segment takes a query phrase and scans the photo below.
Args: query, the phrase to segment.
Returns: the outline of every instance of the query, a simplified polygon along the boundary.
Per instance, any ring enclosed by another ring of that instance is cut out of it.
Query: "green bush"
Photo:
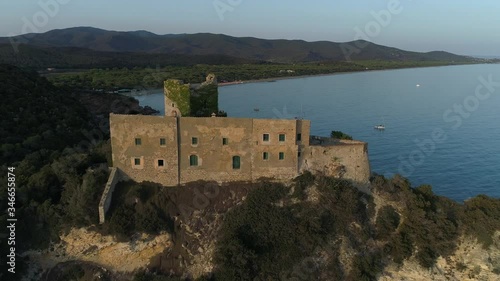
[[[398,226],[400,222],[400,216],[392,206],[387,205],[380,208],[376,221],[377,239],[385,239],[395,231]]]
[[[157,184],[151,183],[136,183],[132,181],[118,183],[113,194],[113,199],[112,204],[108,212],[109,219],[103,228],[111,234],[116,235],[121,239],[125,239],[135,232],[142,232],[152,234],[157,234],[162,231],[172,232],[174,228],[173,220],[169,216],[168,209],[170,201],[162,201],[163,198],[162,187]]]
[[[156,207],[151,204],[146,204],[145,206],[141,206],[141,209],[136,208],[137,212],[135,214],[135,230],[147,233],[153,233],[151,234],[157,233],[170,227],[170,226],[164,216]]]
[[[331,131],[331,135],[330,133],[331,138],[339,139],[352,140],[353,140],[352,136],[351,136],[340,131]]]
[[[412,256],[413,252],[414,245],[411,239],[409,234],[404,231],[401,231],[395,235],[393,235],[389,238],[388,242],[384,247],[384,253],[388,254],[392,259],[395,263],[400,265],[407,259]]]
[[[294,179],[294,191],[293,196],[299,199],[305,199],[306,196],[305,191],[308,187],[314,184],[315,177],[314,176],[310,171],[305,172]]]
[[[383,269],[382,256],[381,252],[376,251],[367,253],[359,254],[353,257],[352,265],[352,269],[347,278],[347,280],[360,281],[373,281],[377,280],[377,276]]]
[[[134,230],[135,222],[134,217],[135,219],[135,214],[134,210],[130,207],[125,205],[121,205],[111,216],[109,222],[109,226],[112,233],[123,236],[129,236]]]
[[[479,195],[464,202],[464,207],[463,222],[466,227],[466,233],[475,236],[481,244],[482,243],[484,248],[488,248],[493,242],[492,238],[494,233],[500,229],[500,199],[496,199],[483,195]]]
[[[306,201],[290,204],[294,194],[288,195],[289,189],[280,184],[262,183],[248,194],[246,201],[226,214],[221,230],[215,256],[216,266],[214,280],[275,280],[288,276],[293,279],[302,274],[301,279],[311,280],[319,278],[328,269],[327,277],[342,278],[346,276],[336,257],[339,253],[338,246],[331,246],[329,241],[335,241],[340,237],[345,237],[357,247],[367,241],[370,231],[351,227],[353,223],[364,226],[369,224],[369,215],[373,210],[372,198],[358,191],[350,182],[326,177],[321,177],[316,180],[322,201],[315,205]],[[367,257],[362,257],[356,265],[363,276],[374,276],[381,268],[376,260],[380,258],[374,251]],[[328,264],[312,266],[301,264],[316,251],[325,251],[332,257]],[[313,182],[313,175],[304,175],[296,180],[295,185],[307,186]],[[375,269],[369,267],[377,263]],[[358,274],[352,271],[353,276]]]

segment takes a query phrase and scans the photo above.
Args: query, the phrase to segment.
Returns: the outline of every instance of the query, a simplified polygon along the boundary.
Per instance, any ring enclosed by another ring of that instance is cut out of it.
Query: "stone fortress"
[[[223,182],[238,181],[255,181],[262,178],[270,178],[275,180],[288,181],[307,170],[313,172],[348,179],[360,184],[368,183],[370,175],[367,144],[359,141],[338,140],[310,135],[310,121],[298,119],[287,120],[281,119],[262,119],[219,117],[217,80],[214,75],[209,75],[204,83],[191,85],[185,84],[178,80],[168,80],[164,81],[165,105],[165,116],[128,115],[110,114],[110,126],[113,166],[111,175],[101,201],[100,207],[101,223],[109,206],[114,186],[120,179],[131,179],[138,182],[146,181],[158,183],[165,186],[175,186],[198,180]]]

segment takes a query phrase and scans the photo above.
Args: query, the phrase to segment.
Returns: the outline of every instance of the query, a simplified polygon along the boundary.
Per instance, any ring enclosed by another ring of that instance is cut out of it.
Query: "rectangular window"
[[[135,138],[135,145],[141,145],[141,142],[142,144],[141,138]]]
[[[299,150],[298,155],[299,159],[301,156],[301,152]]]
[[[138,166],[141,165],[141,159],[139,158],[134,158],[134,165]]]
[[[190,162],[190,166],[198,166],[198,156],[196,155],[190,155],[190,159],[189,157]]]
[[[158,167],[163,167],[164,165],[164,160],[163,159],[159,159],[158,162]]]
[[[270,135],[268,134],[263,134],[263,141],[267,142],[268,141],[270,140]]]
[[[301,133],[298,133],[297,136],[296,141],[301,141]]]
[[[198,143],[198,138],[196,137],[192,137],[192,145],[197,145]]]
[[[166,144],[166,139],[164,138],[160,138],[160,146],[165,146]]]
[[[285,140],[285,134],[279,134],[279,140],[280,142],[284,142]]]
[[[223,138],[222,141],[223,146],[224,145],[228,145],[228,138]]]
[[[269,153],[267,152],[263,152],[262,156],[263,160],[268,160],[269,158]]]
[[[240,156],[233,156],[232,161],[232,165],[233,169],[240,169]]]
[[[284,152],[279,152],[279,160],[284,160],[285,154],[284,156]]]

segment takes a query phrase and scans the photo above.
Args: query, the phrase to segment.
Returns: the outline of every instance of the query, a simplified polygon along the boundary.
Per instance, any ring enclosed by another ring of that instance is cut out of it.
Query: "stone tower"
[[[206,81],[200,84],[185,84],[179,80],[173,80],[171,79],[164,81],[165,107],[165,116],[180,116],[207,117],[212,116],[212,113],[218,113],[218,87],[216,77],[214,74],[210,74],[206,77]]]

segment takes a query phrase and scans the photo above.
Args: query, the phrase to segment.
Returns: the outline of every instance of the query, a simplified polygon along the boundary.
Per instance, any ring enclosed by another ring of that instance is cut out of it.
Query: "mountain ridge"
[[[469,62],[475,59],[471,57],[458,55],[443,51],[421,52],[406,51],[397,48],[380,45],[366,41],[337,42],[325,41],[315,41],[311,42],[298,39],[263,39],[255,37],[238,37],[222,34],[205,33],[183,34],[169,34],[159,35],[145,30],[127,31],[112,31],[91,27],[75,27],[63,29],[57,29],[42,33],[34,33],[11,37],[0,37],[0,43],[26,44],[41,47],[73,47],[89,49],[101,52],[128,52],[158,54],[199,55],[222,55],[239,58],[280,63],[299,63],[329,61],[369,60],[418,61],[458,61]]]

